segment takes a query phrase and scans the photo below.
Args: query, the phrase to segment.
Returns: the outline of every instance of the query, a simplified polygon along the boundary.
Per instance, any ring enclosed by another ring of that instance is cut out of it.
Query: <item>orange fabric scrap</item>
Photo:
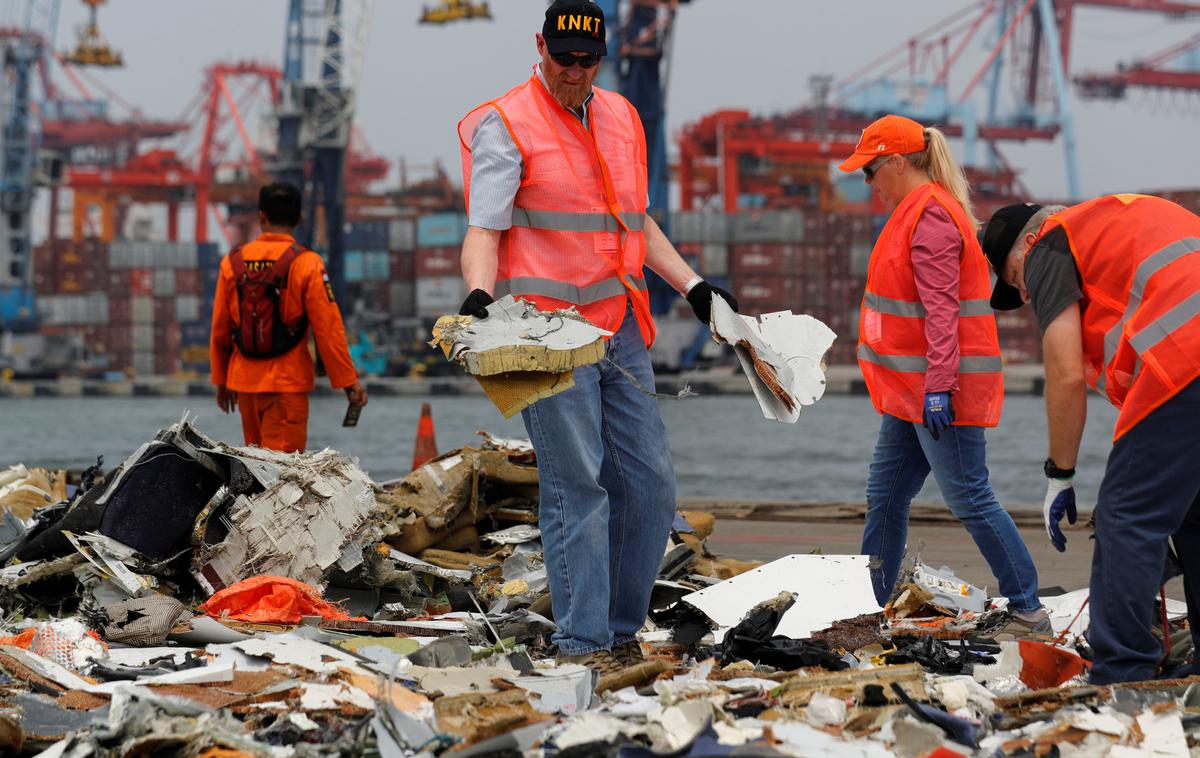
[[[310,585],[290,578],[275,576],[258,576],[246,579],[216,593],[200,606],[200,610],[215,618],[257,623],[281,623],[298,624],[303,616],[319,616],[326,619],[345,620],[351,618],[344,610],[325,601],[318,590]]]
[[[38,631],[37,627],[32,627],[24,630],[17,635],[11,636],[0,637],[0,645],[9,645],[28,650],[32,643],[34,637]]]

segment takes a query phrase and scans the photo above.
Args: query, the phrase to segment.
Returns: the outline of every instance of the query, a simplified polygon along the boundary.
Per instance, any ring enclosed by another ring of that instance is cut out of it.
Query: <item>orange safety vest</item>
[[[645,259],[644,228],[648,187],[645,138],[638,113],[623,96],[594,87],[587,128],[550,94],[535,72],[531,79],[499,98],[476,107],[458,125],[462,157],[464,190],[469,204],[472,159],[470,144],[477,125],[492,108],[499,113],[523,158],[523,177],[514,201],[512,227],[500,235],[495,298],[508,294],[527,300],[546,311],[573,306],[596,327],[616,332],[624,319],[627,298],[631,300],[644,341],[649,346],[656,335],[643,270]]]
[[[1200,375],[1200,244],[1200,218],[1172,202],[1149,195],[1121,194],[1101,197],[1066,209],[1048,218],[1038,234],[1060,225],[1066,233],[1082,282],[1081,320],[1087,381],[1121,410],[1115,426],[1114,441]]]
[[[923,419],[927,342],[925,335],[925,312],[916,287],[911,255],[911,240],[923,211],[933,203],[941,204],[955,221],[965,245],[960,263],[959,361],[958,390],[952,397],[956,425],[994,427],[999,423],[1003,401],[1002,369],[995,318],[989,302],[991,288],[988,265],[967,216],[955,198],[934,182],[911,191],[892,213],[874,247],[869,266],[865,294],[860,311],[858,358],[873,403],[877,411],[919,424]]]

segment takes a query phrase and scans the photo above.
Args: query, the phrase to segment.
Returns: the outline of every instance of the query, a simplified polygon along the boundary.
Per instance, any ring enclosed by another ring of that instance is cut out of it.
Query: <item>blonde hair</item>
[[[923,151],[902,156],[914,167],[926,172],[930,178],[955,198],[965,212],[973,228],[978,228],[981,221],[974,215],[970,196],[970,186],[961,168],[953,157],[948,141],[943,132],[934,127],[927,127],[923,130],[926,140],[927,148]]]

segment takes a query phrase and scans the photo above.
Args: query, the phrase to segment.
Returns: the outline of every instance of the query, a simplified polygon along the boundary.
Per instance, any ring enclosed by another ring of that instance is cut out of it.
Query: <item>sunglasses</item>
[[[558,53],[550,56],[556,63],[565,68],[569,68],[574,65],[578,65],[584,69],[591,69],[598,65],[601,60],[602,56],[595,54],[586,54]]]
[[[892,159],[890,155],[880,159],[879,159],[864,167],[862,170],[867,180],[873,180],[878,170],[888,163]]]

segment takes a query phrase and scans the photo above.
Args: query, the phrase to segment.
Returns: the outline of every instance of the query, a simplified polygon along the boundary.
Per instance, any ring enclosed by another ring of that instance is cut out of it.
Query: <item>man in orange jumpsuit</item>
[[[211,381],[217,388],[217,404],[226,414],[240,407],[245,443],[285,452],[303,452],[307,442],[308,394],[315,386],[314,362],[307,343],[310,326],[333,388],[344,390],[350,403],[361,406],[369,401],[350,357],[344,327],[321,257],[316,253],[296,245],[292,233],[301,216],[301,194],[295,186],[276,182],[261,189],[259,199],[260,236],[222,259],[214,304],[210,348]],[[263,357],[252,355],[235,337],[241,325],[243,312],[234,261],[251,274],[265,270],[286,257],[290,262],[283,269],[278,290],[278,320],[292,330],[295,344],[280,354]]]

